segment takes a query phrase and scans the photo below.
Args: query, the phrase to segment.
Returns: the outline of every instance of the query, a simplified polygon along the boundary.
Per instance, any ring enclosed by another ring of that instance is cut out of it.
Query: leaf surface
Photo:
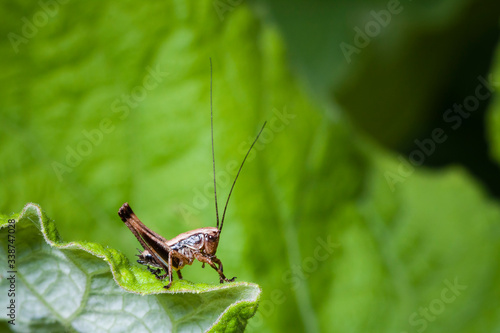
[[[60,238],[54,223],[47,218],[37,204],[27,204],[21,213],[1,222],[0,228],[2,257],[7,258],[8,243],[15,247],[15,266],[8,271],[2,265],[0,288],[7,290],[13,275],[15,280],[16,306],[17,317],[12,328],[20,332],[33,331],[55,332],[62,331],[95,332],[156,331],[210,331],[239,332],[244,330],[248,320],[256,311],[261,290],[256,284],[240,282],[214,286],[205,284],[196,284],[185,281],[176,281],[168,291],[163,288],[164,282],[158,280],[146,270],[131,264],[120,252],[94,243],[76,242],[65,243]],[[14,245],[6,240],[9,233],[15,237]],[[8,222],[15,220],[15,224]]]

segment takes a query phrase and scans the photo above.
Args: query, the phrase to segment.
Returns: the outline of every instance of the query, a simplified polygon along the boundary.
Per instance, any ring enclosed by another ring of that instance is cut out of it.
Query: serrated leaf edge
[[[224,317],[231,310],[243,303],[256,304],[256,310],[262,290],[259,285],[247,282],[236,282],[225,284],[221,286],[211,287],[203,287],[203,290],[178,290],[174,291],[166,290],[141,292],[128,288],[121,284],[112,263],[105,254],[100,254],[90,250],[78,243],[74,242],[61,242],[53,240],[49,237],[47,231],[48,227],[47,224],[52,223],[48,218],[44,219],[42,209],[38,204],[32,203],[27,203],[17,218],[15,224],[24,218],[28,218],[34,225],[38,227],[36,222],[25,216],[30,209],[35,209],[40,225],[39,229],[46,243],[53,247],[60,249],[76,249],[84,251],[92,255],[102,259],[108,264],[114,280],[118,286],[127,292],[138,294],[143,296],[147,295],[166,294],[201,294],[231,288],[249,287],[254,289],[254,292],[244,294],[254,296],[247,298],[241,299],[227,307],[219,316],[212,325],[206,332],[211,331]],[[1,230],[6,227],[9,223],[2,223],[0,227]]]

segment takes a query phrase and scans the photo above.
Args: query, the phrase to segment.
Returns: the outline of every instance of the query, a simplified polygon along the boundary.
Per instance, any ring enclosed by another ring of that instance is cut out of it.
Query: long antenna
[[[253,142],[245,156],[239,169],[236,176],[229,193],[228,198],[225,205],[222,217],[221,224],[220,229],[219,227],[219,232],[221,232],[223,225],[226,211],[228,204],[230,198],[237,179],[244,164],[251,150],[261,134],[267,122],[264,122],[264,123],[261,129]]]
[[[216,214],[217,228],[219,228],[219,216],[217,199],[216,186],[216,179],[215,164],[214,143],[213,126],[213,122],[212,91],[212,62],[210,57],[210,100],[211,122],[211,136],[212,150],[213,166],[214,184],[215,206]]]

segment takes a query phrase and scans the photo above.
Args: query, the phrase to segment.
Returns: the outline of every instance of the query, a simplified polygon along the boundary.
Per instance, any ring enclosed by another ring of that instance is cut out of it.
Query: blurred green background
[[[168,238],[197,227],[216,225],[212,188],[210,133],[210,56],[213,63],[213,100],[219,207],[225,202],[236,168],[262,123],[267,120],[268,126],[243,170],[230,203],[218,253],[228,275],[263,286],[260,310],[249,323],[248,332],[500,332],[500,298],[498,257],[500,230],[500,102],[496,96],[500,86],[499,1],[445,1],[262,1],[220,0],[192,3],[177,1],[45,1],[5,1],[1,3],[0,138],[0,213],[18,213],[27,202],[37,202],[56,223],[64,240],[94,241],[122,251],[132,260],[139,244],[117,216],[117,209],[126,201],[149,227]],[[215,272],[195,266],[182,270],[185,278],[192,281],[218,282]]]

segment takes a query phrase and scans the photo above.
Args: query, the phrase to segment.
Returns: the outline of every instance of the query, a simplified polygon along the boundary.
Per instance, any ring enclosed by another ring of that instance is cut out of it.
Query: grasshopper
[[[195,259],[201,262],[203,269],[206,263],[218,272],[220,279],[220,283],[234,281],[236,277],[229,279],[224,275],[222,262],[215,255],[218,246],[226,211],[234,186],[248,155],[265,127],[265,122],[246,154],[235,177],[227,199],[219,225],[219,215],[217,197],[215,171],[215,160],[213,130],[212,91],[212,64],[210,59],[210,68],[211,72],[210,85],[211,128],[212,156],[214,180],[214,188],[216,219],[216,227],[205,227],[186,232],[168,240],[150,229],[139,220],[130,207],[128,203],[124,203],[118,212],[119,216],[141,244],[143,251],[139,250],[137,263],[146,265],[148,270],[158,279],[162,280],[168,277],[169,281],[164,288],[169,289],[173,280],[172,271],[175,270],[179,279],[182,279],[181,269],[187,265],[192,265]],[[160,274],[162,269],[165,274]]]

